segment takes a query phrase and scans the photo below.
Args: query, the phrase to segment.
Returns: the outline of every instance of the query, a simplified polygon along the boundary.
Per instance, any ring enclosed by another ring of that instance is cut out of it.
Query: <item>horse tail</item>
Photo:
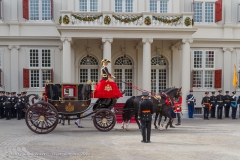
[[[127,100],[123,108],[124,109],[130,108],[134,106],[134,102],[135,96],[133,96],[128,99]],[[130,115],[130,110],[123,110],[122,115],[123,121],[126,121],[128,118],[129,113]]]

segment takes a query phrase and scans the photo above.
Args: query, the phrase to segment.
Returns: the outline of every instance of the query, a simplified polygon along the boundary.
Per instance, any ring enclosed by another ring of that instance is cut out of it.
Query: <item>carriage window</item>
[[[80,67],[79,71],[80,71],[79,79],[79,83],[85,83],[90,80],[93,80],[94,82],[98,82],[99,74],[99,68],[98,64],[99,65],[98,61],[95,57],[88,55],[84,57],[80,62]]]
[[[122,83],[122,81],[126,82],[130,84],[134,83],[133,82],[133,66],[132,68],[133,63],[131,59],[127,56],[125,55],[116,59],[114,64],[115,64],[114,75],[116,78],[116,82],[120,90],[126,90],[125,96],[131,96],[133,95],[133,91],[131,87],[128,85],[124,83]]]
[[[156,56],[151,59],[151,63],[152,67],[151,72],[151,91],[155,93],[158,93],[167,88],[167,61],[165,57],[161,56]]]
[[[213,88],[214,86],[214,77],[215,59],[215,52],[213,51],[194,51],[193,54],[193,61],[192,84],[193,86],[191,87],[203,88],[201,87],[208,88]]]
[[[74,89],[72,88],[65,88],[64,91],[64,96],[69,96],[70,97],[74,96]]]

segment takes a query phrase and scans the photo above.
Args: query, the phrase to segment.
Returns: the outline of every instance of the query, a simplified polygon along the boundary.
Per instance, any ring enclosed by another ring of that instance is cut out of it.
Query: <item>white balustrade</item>
[[[192,23],[193,13],[160,13],[144,12],[140,13],[128,12],[80,12],[64,11],[60,11],[61,15],[62,15],[59,20],[61,26],[96,26],[129,27],[148,27],[181,28],[192,28]]]

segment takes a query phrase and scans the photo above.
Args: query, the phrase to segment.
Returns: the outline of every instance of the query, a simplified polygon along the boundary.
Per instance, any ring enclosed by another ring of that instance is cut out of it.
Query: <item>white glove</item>
[[[223,105],[226,106],[226,104]]]
[[[216,105],[217,108],[219,105]]]

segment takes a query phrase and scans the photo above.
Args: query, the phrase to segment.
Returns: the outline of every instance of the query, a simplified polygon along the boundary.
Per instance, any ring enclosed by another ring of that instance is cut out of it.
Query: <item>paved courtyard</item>
[[[235,120],[223,118],[223,120],[212,119],[208,121],[200,118],[196,118],[192,119],[183,119],[181,126],[161,131],[152,128],[152,135],[151,139],[152,143],[141,143],[141,138],[140,133],[135,123],[130,125],[130,131],[121,130],[121,125],[117,124],[113,130],[109,132],[100,132],[96,130],[90,119],[85,119],[82,121],[84,128],[77,128],[73,121],[71,121],[71,125],[58,125],[55,130],[48,134],[44,135],[39,135],[34,133],[27,128],[24,120],[19,121],[15,119],[8,121],[1,119],[0,122],[0,159],[13,160],[19,159],[44,160],[89,160],[93,159],[106,160],[136,160],[177,159],[188,160],[197,159],[204,160],[209,159],[226,160],[233,160],[240,159],[240,119]]]

